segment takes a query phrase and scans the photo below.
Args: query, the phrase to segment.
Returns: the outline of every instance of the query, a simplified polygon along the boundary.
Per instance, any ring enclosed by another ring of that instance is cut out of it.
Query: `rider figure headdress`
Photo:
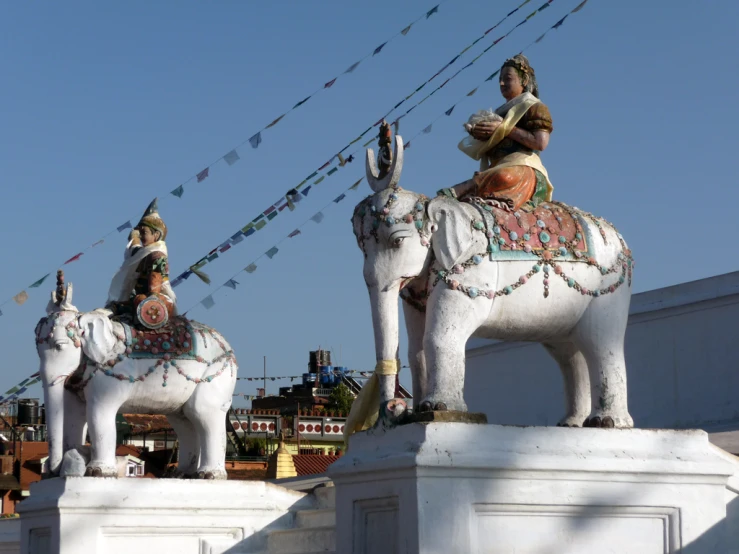
[[[155,198],[147,208],[137,226],[138,227],[145,226],[161,234],[160,240],[166,240],[167,230],[166,225],[158,213],[157,198]]]

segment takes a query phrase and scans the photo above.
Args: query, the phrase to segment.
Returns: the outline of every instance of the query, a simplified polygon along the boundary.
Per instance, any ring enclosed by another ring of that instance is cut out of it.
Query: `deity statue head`
[[[158,213],[157,197],[150,204],[136,227],[140,234],[140,240],[144,247],[157,241],[166,239],[167,232],[167,228],[165,224]]]
[[[529,92],[538,98],[539,94],[535,73],[526,56],[522,54],[519,54],[506,60],[502,66],[500,72],[500,84],[501,92],[508,101],[525,92]]]

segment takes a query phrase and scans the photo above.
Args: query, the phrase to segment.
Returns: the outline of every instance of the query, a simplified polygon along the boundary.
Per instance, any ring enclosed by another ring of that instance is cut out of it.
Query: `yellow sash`
[[[378,375],[397,375],[400,368],[400,360],[382,360],[377,362],[373,375],[362,388],[357,397],[354,401],[345,425],[344,434],[344,439],[345,447],[348,446],[348,442],[350,435],[356,432],[365,430],[373,426],[379,417],[380,401],[380,392]]]

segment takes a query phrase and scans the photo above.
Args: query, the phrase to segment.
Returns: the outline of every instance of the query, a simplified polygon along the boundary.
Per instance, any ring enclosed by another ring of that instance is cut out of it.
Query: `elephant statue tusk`
[[[403,141],[401,136],[395,135],[395,150],[392,163],[387,175],[383,178],[379,180],[379,170],[376,162],[374,150],[369,147],[366,152],[366,174],[367,180],[371,188],[375,193],[391,187],[395,187],[398,185],[403,166]]]

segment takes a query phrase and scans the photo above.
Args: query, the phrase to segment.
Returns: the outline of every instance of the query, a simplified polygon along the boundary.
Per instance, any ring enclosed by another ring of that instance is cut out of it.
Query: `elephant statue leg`
[[[423,347],[424,357],[428,374],[428,386],[419,407],[422,412],[429,408],[437,410],[468,411],[463,397],[465,372],[465,349],[467,341],[475,329],[479,328],[490,311],[491,302],[480,299],[465,301],[458,292],[437,287],[429,300],[428,306],[431,311],[427,319]]]
[[[77,395],[72,392],[64,390],[64,431],[63,448],[64,452],[76,447],[84,445],[86,436],[86,405]]]
[[[542,344],[546,350],[559,365],[564,381],[566,408],[566,415],[558,422],[557,426],[570,427],[581,427],[591,412],[591,394],[588,367],[583,353],[571,342],[551,344]]]
[[[417,410],[423,398],[425,397],[428,386],[428,379],[423,349],[423,340],[425,328],[425,320],[426,314],[407,304],[404,304],[404,315],[408,338],[408,357],[412,380],[412,390],[414,402],[414,410]]]
[[[195,477],[200,461],[200,445],[198,435],[195,428],[189,419],[182,414],[177,413],[175,414],[169,414],[167,418],[177,435],[179,447],[178,460],[178,465],[174,477]]]
[[[225,397],[216,388],[220,383],[210,383],[208,387],[198,386],[184,407],[184,414],[191,421],[196,433],[200,446],[200,459],[197,474],[197,478],[214,479],[226,479],[227,475],[225,470],[226,434],[225,417],[231,403],[231,393],[229,392],[227,401],[219,403],[219,399]],[[221,382],[225,385],[226,379]]]
[[[92,455],[84,476],[101,477],[117,477],[117,470],[115,454],[116,446],[116,416],[120,404],[111,402],[109,398],[95,395],[96,389],[92,388],[94,392],[90,394],[89,399],[97,398],[95,402],[88,401],[87,408],[87,415],[91,445]]]
[[[624,354],[624,338],[628,312],[628,303],[617,304],[618,300],[617,295],[608,295],[591,304],[575,329],[575,341],[582,351],[586,360],[589,371],[591,387],[591,412],[584,427],[627,428],[633,427],[633,420],[628,412],[627,399],[627,378]]]

